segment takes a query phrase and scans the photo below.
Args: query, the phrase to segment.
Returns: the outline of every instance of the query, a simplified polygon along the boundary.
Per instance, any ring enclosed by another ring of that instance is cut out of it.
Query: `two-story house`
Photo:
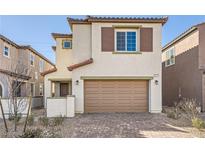
[[[21,46],[19,45],[2,35],[0,35],[0,96],[4,98],[8,98],[10,90],[9,83],[12,82],[7,80],[9,80],[8,76],[13,75],[19,75],[19,77],[23,77],[25,82],[21,84],[21,85],[18,90],[17,95],[17,96],[21,97],[22,96],[29,96],[30,94],[34,97],[39,96],[43,96],[44,91],[43,86],[44,88],[44,80],[40,73],[53,67],[55,65],[51,62],[45,57],[30,46]],[[29,72],[26,76],[20,76],[20,74],[15,74],[15,70],[18,66],[19,63],[23,64],[19,66],[25,67]]]
[[[162,91],[163,89],[163,105],[168,106],[173,106],[175,102],[179,101],[179,99],[183,98],[187,98],[196,99],[197,103],[201,105],[202,111],[205,111],[205,53],[205,22],[197,25],[193,26],[163,47],[162,60],[163,86]]]
[[[56,53],[56,67],[41,74],[45,76],[45,102],[49,99],[63,97],[67,95],[73,95],[75,98],[75,113],[82,113],[115,112],[161,112],[162,108],[161,91],[162,83],[161,78],[161,51],[162,27],[166,22],[168,18],[131,18],[97,17],[87,16],[87,19],[79,19],[67,18],[73,34],[64,34],[52,33],[53,37],[56,41],[56,47],[53,47]],[[58,107],[54,110],[60,110],[60,101]]]

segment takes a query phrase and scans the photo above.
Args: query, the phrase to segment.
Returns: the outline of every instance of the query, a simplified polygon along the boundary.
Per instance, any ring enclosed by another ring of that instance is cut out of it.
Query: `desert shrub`
[[[62,115],[58,117],[55,117],[53,120],[53,125],[56,126],[62,125],[63,121],[64,121],[64,117],[62,117]]]
[[[198,118],[193,118],[192,121],[192,126],[200,130],[201,129],[205,128],[205,123],[202,119]]]
[[[174,119],[178,119],[178,117],[177,113],[173,111],[169,111],[168,113],[167,111],[167,117],[170,118]]]
[[[178,103],[175,102],[174,105],[174,107],[169,110],[168,109],[165,113],[167,114],[167,117],[174,119],[179,119],[181,116],[181,111],[179,106]]]
[[[47,127],[49,124],[49,119],[46,117],[40,117],[39,120],[40,124]]]
[[[200,104],[197,103],[195,99],[187,99],[185,98],[181,100],[178,105],[181,111],[186,114],[186,119],[187,117],[190,121],[191,120],[195,118],[198,118],[200,111],[199,112]]]
[[[33,125],[34,123],[34,117],[31,113],[31,115],[29,115],[28,120],[29,121],[27,121],[29,126]]]
[[[43,131],[40,129],[29,129],[27,130],[23,133],[23,134],[18,137],[23,138],[39,138],[43,136],[41,135]]]

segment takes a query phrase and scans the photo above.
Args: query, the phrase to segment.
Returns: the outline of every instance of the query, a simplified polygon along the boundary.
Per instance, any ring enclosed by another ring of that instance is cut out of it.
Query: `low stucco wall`
[[[4,99],[1,99],[2,104],[5,116],[5,118],[8,118],[9,117],[9,113],[12,113],[13,111],[13,106],[11,102],[10,103],[9,99],[2,98]],[[23,100],[21,102],[22,106],[18,112],[19,113],[21,113],[23,118],[24,117],[25,117],[27,113],[29,105],[29,98],[23,98]],[[0,109],[0,118],[2,118],[2,113]],[[18,98],[18,103],[20,102],[21,98]]]
[[[75,109],[74,105],[75,101],[75,97],[71,96],[66,96],[68,97],[53,97],[47,98],[47,103],[46,101],[47,107],[47,117],[56,117],[60,116],[67,117],[74,117]]]

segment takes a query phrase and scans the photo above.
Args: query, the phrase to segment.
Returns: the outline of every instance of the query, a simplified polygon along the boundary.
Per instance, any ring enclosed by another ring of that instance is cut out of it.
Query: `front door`
[[[63,97],[67,96],[68,94],[68,83],[60,83],[60,96]]]

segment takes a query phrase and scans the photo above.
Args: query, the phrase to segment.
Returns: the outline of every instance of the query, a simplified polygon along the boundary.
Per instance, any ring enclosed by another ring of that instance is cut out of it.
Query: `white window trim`
[[[35,58],[34,54],[30,53],[29,56],[29,62],[30,66],[34,66],[35,64]],[[31,64],[31,56],[33,56],[33,64]]]
[[[170,47],[172,48],[167,49],[165,53],[166,58],[165,65],[167,67],[174,65],[175,65],[175,59],[176,55],[175,51],[175,47]],[[174,62],[169,64],[167,64],[167,61],[171,59],[170,57],[169,59],[167,55],[171,50],[173,50],[174,60]]]
[[[115,34],[114,32],[115,37],[114,35],[115,41],[115,52],[123,52],[134,53],[139,52],[139,29],[115,29]],[[136,32],[136,51],[127,51],[127,33],[126,32]],[[126,50],[124,51],[117,50],[117,32],[125,32],[126,35],[125,36],[125,40],[126,38],[125,44]]]
[[[62,40],[62,48],[65,49],[72,49],[72,44],[72,40]],[[70,47],[64,47],[64,42],[70,42],[71,47],[70,45]]]
[[[10,47],[8,45],[4,44],[3,49],[3,56],[9,58],[10,58]],[[8,55],[9,56],[5,55],[4,50],[6,46],[8,49]]]

